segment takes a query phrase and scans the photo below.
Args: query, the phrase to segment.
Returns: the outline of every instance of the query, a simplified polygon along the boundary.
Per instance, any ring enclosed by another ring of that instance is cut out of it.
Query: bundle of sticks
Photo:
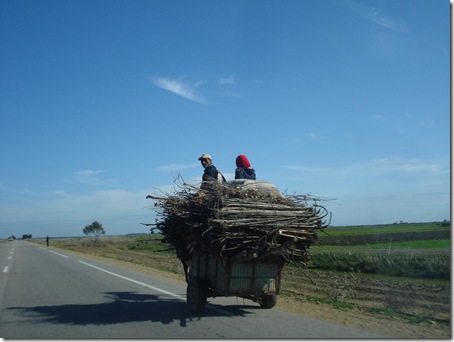
[[[146,197],[155,200],[155,206],[158,218],[154,229],[159,229],[164,236],[163,241],[174,247],[179,258],[188,260],[194,251],[206,254],[218,255],[231,261],[268,260],[278,257],[290,261],[297,261],[305,263],[309,260],[308,248],[317,241],[317,231],[322,230],[330,224],[326,219],[329,214],[325,208],[317,203],[318,199],[305,195],[288,195],[272,196],[268,193],[252,188],[245,188],[227,183],[221,184],[214,182],[203,190],[186,183],[179,184],[179,189],[174,195]]]

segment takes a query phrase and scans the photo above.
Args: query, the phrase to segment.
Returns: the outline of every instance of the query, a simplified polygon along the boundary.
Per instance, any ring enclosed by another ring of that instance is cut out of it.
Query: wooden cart
[[[187,288],[187,302],[191,311],[201,312],[206,305],[207,297],[228,296],[235,296],[250,299],[259,303],[262,308],[271,308],[275,306],[280,289],[281,274],[285,263],[284,260],[279,258],[271,260],[261,261],[236,261],[222,260],[220,256],[194,254],[192,257]]]

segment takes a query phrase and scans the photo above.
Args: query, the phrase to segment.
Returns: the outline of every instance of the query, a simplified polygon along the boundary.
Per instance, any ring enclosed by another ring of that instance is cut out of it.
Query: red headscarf
[[[250,168],[250,163],[248,159],[245,155],[239,155],[236,159],[236,166],[238,167],[242,166],[248,168]]]

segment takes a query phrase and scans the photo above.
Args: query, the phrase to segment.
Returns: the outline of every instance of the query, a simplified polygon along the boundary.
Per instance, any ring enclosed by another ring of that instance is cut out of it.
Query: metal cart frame
[[[191,311],[201,312],[204,308],[208,297],[227,296],[236,296],[249,299],[259,303],[262,308],[271,308],[275,306],[280,289],[281,274],[285,263],[283,259],[278,259],[263,261],[234,261],[224,260],[219,256],[194,254],[192,257],[187,288],[187,302]]]

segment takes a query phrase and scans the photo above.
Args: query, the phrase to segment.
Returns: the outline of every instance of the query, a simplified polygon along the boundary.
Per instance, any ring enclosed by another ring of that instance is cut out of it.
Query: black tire
[[[277,298],[276,294],[271,294],[267,295],[261,295],[259,298],[259,303],[262,308],[268,308],[266,309],[272,308],[276,305],[277,299]]]
[[[189,307],[190,311],[197,312],[201,312],[205,307],[207,300],[207,288],[204,281],[199,276],[194,278],[190,278],[187,287],[186,295],[187,299],[187,303]]]

